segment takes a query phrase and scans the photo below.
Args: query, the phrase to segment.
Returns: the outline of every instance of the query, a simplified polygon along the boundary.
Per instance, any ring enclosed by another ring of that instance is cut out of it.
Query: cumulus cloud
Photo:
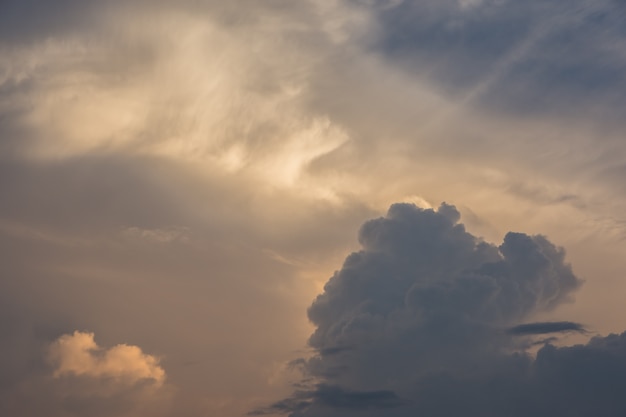
[[[142,380],[152,380],[155,384],[160,385],[165,381],[165,371],[160,367],[158,358],[144,353],[139,347],[125,344],[120,344],[108,349],[103,349],[96,344],[93,333],[75,331],[72,335],[63,335],[52,344],[49,349],[49,359],[55,366],[54,377],[61,377],[65,375],[82,376],[94,378],[114,378],[132,384]]]
[[[366,222],[358,233],[362,249],[348,256],[341,269],[334,274],[308,310],[309,318],[316,327],[308,342],[316,353],[311,358],[298,362],[307,377],[293,396],[254,413],[288,412],[292,417],[357,415],[362,416],[386,415],[402,417],[411,415],[458,416],[588,415],[595,408],[606,411],[605,416],[621,416],[626,405],[619,390],[607,388],[613,383],[620,387],[626,382],[626,334],[594,338],[586,345],[556,347],[546,340],[535,358],[526,350],[535,335],[568,331],[585,331],[581,324],[570,322],[526,322],[536,314],[548,311],[569,300],[581,283],[565,260],[565,253],[543,236],[509,232],[500,246],[488,243],[467,232],[455,207],[443,203],[437,210],[420,208],[410,204],[394,204],[386,216]],[[605,387],[595,388],[582,399],[579,395],[586,386]]]

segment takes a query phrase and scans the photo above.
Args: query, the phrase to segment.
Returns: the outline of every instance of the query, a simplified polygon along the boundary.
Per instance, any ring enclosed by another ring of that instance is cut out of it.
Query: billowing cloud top
[[[314,348],[323,349],[335,346],[367,346],[373,339],[372,356],[378,357],[393,345],[404,351],[440,354],[440,348],[468,349],[475,343],[483,344],[481,333],[520,322],[533,313],[557,306],[580,282],[563,260],[564,254],[543,237],[509,232],[500,248],[486,243],[469,234],[459,221],[459,214],[454,207],[444,204],[437,210],[423,210],[408,204],[396,204],[391,207],[386,217],[364,223],[359,235],[362,250],[349,256],[341,269],[330,280],[309,310],[309,317],[317,327],[310,341]],[[420,369],[444,364],[435,363],[432,358],[420,355]]]
[[[332,277],[309,309],[309,316],[316,328],[309,342],[317,355],[300,363],[307,378],[293,396],[257,413],[288,411],[293,416],[389,415],[485,416],[568,415],[551,410],[588,410],[603,406],[607,416],[618,416],[626,407],[626,401],[612,389],[601,396],[587,395],[582,399],[577,396],[582,384],[626,383],[624,335],[593,339],[589,345],[561,349],[548,344],[540,349],[535,360],[525,351],[530,335],[583,329],[579,324],[569,322],[521,324],[537,313],[552,309],[566,300],[581,283],[564,260],[564,252],[542,237],[509,232],[500,246],[489,244],[469,234],[459,222],[459,214],[453,206],[442,204],[437,211],[408,204],[394,204],[385,217],[365,222],[358,235],[363,249],[348,256],[341,269]],[[620,370],[605,374],[588,371],[603,360]]]

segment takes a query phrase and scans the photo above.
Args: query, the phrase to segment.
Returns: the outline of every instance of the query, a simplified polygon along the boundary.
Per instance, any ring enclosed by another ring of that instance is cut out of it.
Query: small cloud
[[[150,380],[159,386],[163,384],[165,377],[165,371],[160,367],[158,358],[143,352],[139,347],[125,344],[119,344],[108,349],[98,346],[94,339],[94,333],[75,331],[72,335],[67,334],[60,337],[49,347],[48,358],[55,367],[54,377],[59,378],[66,376],[115,379],[132,385],[145,380]]]
[[[145,229],[133,226],[127,228],[122,231],[122,235],[135,239],[139,239],[157,243],[166,243],[177,242],[186,243],[190,241],[189,233],[189,229],[185,227],[157,228],[149,229]]]

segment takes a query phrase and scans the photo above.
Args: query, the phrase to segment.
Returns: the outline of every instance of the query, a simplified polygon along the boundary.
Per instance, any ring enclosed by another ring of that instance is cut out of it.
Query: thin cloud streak
[[[566,322],[539,322],[535,323],[528,323],[515,326],[507,330],[508,333],[514,335],[524,335],[545,334],[565,332],[570,332],[587,333],[587,331],[580,323]]]

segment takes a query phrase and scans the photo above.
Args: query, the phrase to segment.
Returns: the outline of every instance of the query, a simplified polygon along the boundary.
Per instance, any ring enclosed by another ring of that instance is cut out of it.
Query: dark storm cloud
[[[363,406],[368,395],[345,397],[345,393],[377,393],[394,404],[384,415],[402,417],[416,415],[442,416],[516,416],[588,415],[594,407],[606,411],[605,416],[620,416],[626,407],[620,389],[626,381],[626,335],[593,338],[587,345],[560,348],[549,344],[553,339],[544,340],[535,360],[525,349],[533,344],[532,335],[570,331],[585,332],[581,324],[570,322],[542,322],[521,324],[534,314],[549,310],[570,299],[570,295],[581,283],[565,260],[564,251],[541,237],[509,232],[500,246],[489,244],[468,233],[459,221],[459,214],[453,206],[444,204],[437,210],[424,210],[408,204],[391,205],[387,216],[364,223],[358,235],[363,250],[351,254],[326,285],[309,310],[309,316],[316,328],[308,343],[319,353],[301,364],[306,377],[319,381],[309,389],[299,389],[293,397],[275,404],[265,411],[290,413],[293,417],[316,416],[373,416],[380,412]],[[320,395],[320,387],[333,387],[337,402]],[[333,355],[323,354],[337,345],[355,347]],[[583,389],[595,387],[581,398]]]
[[[438,211],[417,209],[414,205],[396,204],[391,207],[387,217],[369,221],[362,226],[359,237],[363,250],[349,256],[341,269],[326,285],[324,294],[320,295],[309,310],[309,317],[318,328],[310,341],[315,348],[347,344],[356,336],[368,337],[366,330],[384,325],[377,320],[409,312],[417,317],[461,321],[471,318],[472,323],[504,323],[517,320],[538,309],[549,309],[565,299],[569,293],[579,285],[579,281],[563,261],[564,253],[542,237],[509,232],[500,248],[483,242],[466,232],[463,224],[458,224],[459,214],[453,206],[443,204]]]
[[[482,103],[529,111],[539,111],[548,108],[555,109],[574,96],[587,101],[603,100],[607,104],[623,103],[623,97],[616,93],[616,87],[625,88],[623,74],[626,68],[623,52],[626,48],[626,9],[621,1],[603,0],[595,2],[579,0],[573,2],[551,1],[530,1],[458,0],[433,1],[405,0],[397,6],[378,9],[375,14],[382,27],[382,34],[375,46],[382,54],[399,63],[410,72],[424,76],[457,97],[476,94]]]
[[[543,322],[523,324],[513,327],[508,330],[508,333],[515,335],[521,335],[544,334],[562,332],[571,332],[569,331],[585,333],[586,329],[581,324],[577,323],[564,321],[565,322]]]

